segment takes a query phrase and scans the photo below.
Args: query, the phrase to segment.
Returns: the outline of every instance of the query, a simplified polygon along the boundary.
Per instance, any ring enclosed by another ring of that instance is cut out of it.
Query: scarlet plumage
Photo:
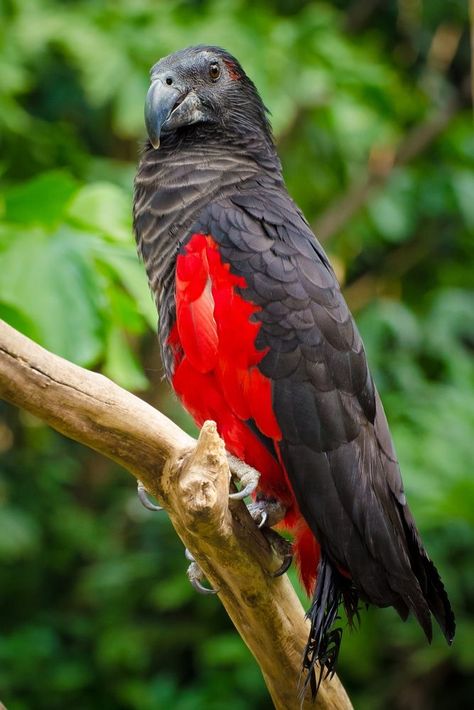
[[[145,146],[135,184],[134,223],[137,240],[160,315],[159,333],[164,369],[181,401],[200,425],[206,419],[214,419],[229,451],[261,472],[260,491],[279,500],[287,509],[284,523],[294,534],[295,556],[306,591],[315,593],[310,611],[311,631],[303,662],[311,680],[316,661],[333,670],[342,633],[331,627],[343,602],[349,621],[357,612],[359,599],[381,606],[393,606],[404,620],[411,610],[430,641],[433,614],[450,643],[455,633],[454,616],[437,570],[426,553],[407,502],[383,407],[372,379],[361,339],[326,255],[285,188],[265,109],[255,88],[234,57],[216,47],[194,47],[167,57],[152,69],[152,83],[147,100],[146,120],[151,142]]]
[[[175,392],[200,426],[207,419],[215,420],[229,452],[258,470],[261,474],[259,489],[265,494],[282,502],[288,510],[282,525],[295,535],[295,557],[307,594],[312,595],[319,556],[319,548],[300,513],[282,463],[278,455],[278,444],[283,435],[273,413],[271,380],[263,375],[257,366],[268,350],[258,350],[255,343],[261,324],[250,319],[260,308],[241,297],[235,289],[246,289],[245,279],[231,273],[229,264],[223,262],[216,243],[210,235],[192,234],[176,261],[176,323],[168,339],[174,353],[172,382]],[[272,453],[255,432],[259,432],[273,444]],[[253,429],[247,424],[253,422]]]

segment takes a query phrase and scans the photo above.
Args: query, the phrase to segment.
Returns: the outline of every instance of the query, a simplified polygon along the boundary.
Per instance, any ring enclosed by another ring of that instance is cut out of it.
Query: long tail
[[[311,625],[310,632],[303,659],[303,670],[307,671],[301,690],[302,697],[310,684],[313,701],[315,699],[321,682],[325,678],[335,673],[342,636],[342,627],[332,628],[335,621],[340,618],[338,614],[339,603],[343,602],[350,627],[359,617],[358,608],[359,598],[357,592],[350,581],[341,575],[331,564],[326,555],[322,553],[317,575],[317,581],[312,603],[306,616],[310,619]]]
[[[408,545],[408,551],[413,572],[417,578],[425,601],[444,634],[448,644],[452,643],[456,628],[455,617],[442,581],[437,569],[427,554],[425,550],[409,507],[405,505],[401,511],[401,515]],[[427,634],[428,639],[431,643],[431,635]]]
[[[321,681],[335,672],[342,636],[342,627],[332,628],[338,618],[338,607],[342,602],[350,626],[359,621],[359,595],[351,580],[341,574],[331,563],[326,554],[322,552],[318,569],[316,586],[312,603],[307,615],[311,623],[310,632],[303,659],[303,670],[307,672],[300,692],[303,698],[309,685],[314,700],[317,694]],[[407,550],[412,568],[414,585],[408,593],[406,589],[399,589],[398,603],[391,601],[403,620],[407,618],[409,610],[413,612],[430,642],[432,636],[430,611],[438,622],[449,644],[451,644],[455,633],[455,618],[438,571],[426,553],[412,516],[407,506],[403,506],[401,514],[407,542]]]

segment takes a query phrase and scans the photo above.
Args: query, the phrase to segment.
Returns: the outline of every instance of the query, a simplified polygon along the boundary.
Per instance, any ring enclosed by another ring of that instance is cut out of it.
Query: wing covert
[[[415,587],[422,593],[412,573],[400,508],[404,499],[403,487],[384,413],[369,371],[362,341],[325,253],[314,237],[304,217],[284,191],[271,190],[255,184],[204,209],[195,228],[211,233],[218,243],[223,260],[229,264],[232,273],[244,277],[246,286],[240,290],[242,297],[260,308],[250,317],[261,325],[256,342],[256,347],[265,353],[258,366],[263,375],[271,381],[273,409],[282,434],[279,450],[303,515],[331,559],[339,567],[349,571],[362,594],[376,604],[400,606],[403,589]]]

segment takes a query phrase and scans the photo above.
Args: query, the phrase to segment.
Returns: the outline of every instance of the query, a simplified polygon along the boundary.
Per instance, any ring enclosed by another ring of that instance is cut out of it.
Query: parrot
[[[159,341],[164,372],[179,400],[198,425],[213,419],[230,455],[260,472],[256,500],[265,522],[268,510],[280,509],[279,526],[291,534],[293,555],[303,586],[312,600],[308,613],[311,626],[302,664],[314,693],[316,664],[328,674],[334,672],[343,630],[334,627],[341,604],[351,625],[359,618],[359,604],[393,607],[404,621],[411,612],[431,643],[433,616],[450,644],[455,636],[455,618],[440,575],[426,551],[408,504],[384,409],[371,374],[363,344],[328,257],[286,189],[267,110],[255,86],[235,57],[220,47],[201,45],[182,49],[158,61],[151,69],[151,81],[144,105],[147,135],[134,184],[133,225],[138,248],[159,313]]]

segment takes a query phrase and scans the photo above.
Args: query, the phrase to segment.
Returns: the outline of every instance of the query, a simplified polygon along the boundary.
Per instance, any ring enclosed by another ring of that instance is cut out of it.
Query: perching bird
[[[340,643],[340,629],[331,629],[341,602],[350,620],[357,614],[359,600],[381,607],[393,606],[404,620],[411,611],[431,641],[433,614],[450,644],[455,632],[455,619],[439,574],[426,553],[407,502],[384,411],[369,370],[362,341],[326,255],[304,217],[287,192],[266,111],[257,90],[236,59],[219,47],[201,46],[181,50],[159,61],[152,69],[145,111],[148,135],[135,183],[134,228],[159,313],[159,336],[165,372],[178,396],[199,426],[207,419],[214,420],[229,452],[260,472],[259,493],[262,509],[276,499],[284,511],[283,526],[293,533],[295,556],[303,584],[314,599],[309,613],[312,626],[303,664],[312,678],[315,661],[333,671]]]

